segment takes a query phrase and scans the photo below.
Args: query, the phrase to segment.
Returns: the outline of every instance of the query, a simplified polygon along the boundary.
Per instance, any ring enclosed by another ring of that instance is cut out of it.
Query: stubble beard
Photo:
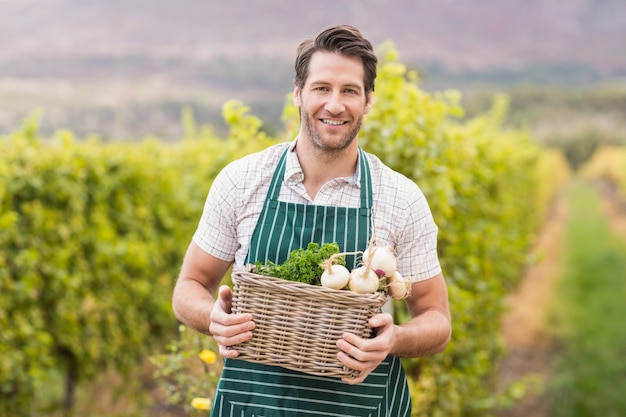
[[[325,142],[322,137],[318,129],[314,127],[311,117],[309,115],[301,113],[301,122],[303,126],[304,133],[308,136],[309,140],[313,147],[319,151],[320,156],[325,155],[331,159],[340,154],[354,142],[361,128],[363,116],[359,116],[356,124],[339,142],[333,145]]]

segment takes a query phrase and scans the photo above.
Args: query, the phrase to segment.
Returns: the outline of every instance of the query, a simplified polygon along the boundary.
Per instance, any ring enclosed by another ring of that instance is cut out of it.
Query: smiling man
[[[297,79],[294,91],[294,102],[300,111],[301,125],[298,144],[298,157],[304,173],[304,185],[310,197],[314,198],[320,187],[332,178],[352,176],[355,172],[358,154],[358,143],[357,138],[364,115],[370,111],[372,97],[370,92],[366,93],[364,83],[365,75],[362,61],[357,57],[347,56],[337,52],[319,51],[310,57],[307,72],[302,75],[304,79]],[[326,167],[319,170],[321,164]]]
[[[173,305],[176,316],[187,325],[214,338],[225,361],[211,416],[373,416],[410,417],[411,400],[400,358],[422,356],[442,351],[450,341],[451,325],[446,287],[437,255],[437,228],[423,194],[415,183],[384,165],[376,156],[363,152],[358,143],[358,134],[364,117],[371,110],[377,62],[371,43],[354,27],[343,25],[329,28],[299,44],[295,65],[294,103],[300,110],[301,123],[298,135],[291,143],[279,144],[231,163],[217,176],[209,192],[201,219],[187,251],[173,295]],[[393,246],[398,258],[398,271],[413,282],[410,296],[406,300],[412,319],[406,323],[395,323],[388,313],[377,314],[369,322],[376,336],[367,340],[346,332],[337,342],[339,360],[360,374],[351,379],[316,377],[278,367],[237,360],[238,352],[233,346],[251,338],[255,325],[250,314],[231,314],[232,292],[228,286],[218,286],[229,267],[241,268],[250,263],[283,262],[292,250],[315,243],[337,242],[342,252],[364,251],[373,233],[377,236],[377,244]],[[280,219],[291,215],[294,222],[273,222],[266,219]],[[267,246],[277,247],[269,257]]]

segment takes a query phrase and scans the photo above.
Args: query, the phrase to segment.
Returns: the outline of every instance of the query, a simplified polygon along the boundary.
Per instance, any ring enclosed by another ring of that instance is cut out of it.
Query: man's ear
[[[367,97],[365,106],[364,110],[364,114],[368,114],[371,111],[374,99],[373,94],[374,93],[370,92]]]
[[[296,85],[294,85],[293,96],[293,101],[294,105],[298,108],[300,108],[302,103],[301,102],[301,92],[298,86]]]

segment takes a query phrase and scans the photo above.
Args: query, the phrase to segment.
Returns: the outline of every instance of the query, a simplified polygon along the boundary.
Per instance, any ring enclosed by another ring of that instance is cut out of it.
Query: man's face
[[[323,151],[332,152],[340,151],[348,147],[358,135],[364,115],[370,112],[371,104],[371,94],[367,99],[364,87],[364,69],[360,59],[329,52],[317,52],[312,55],[309,65],[308,77],[302,89],[295,87],[294,92],[294,103],[300,109],[301,119],[300,137],[304,140],[308,140],[312,145]]]

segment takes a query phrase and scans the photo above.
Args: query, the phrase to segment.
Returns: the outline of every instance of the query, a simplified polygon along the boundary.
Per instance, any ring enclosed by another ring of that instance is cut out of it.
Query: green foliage
[[[536,140],[540,143],[563,153],[573,170],[578,170],[594,153],[599,147],[610,146],[626,146],[626,138],[623,134],[626,111],[626,90],[622,84],[617,82],[598,86],[573,89],[553,86],[538,86],[526,85],[508,89],[511,100],[511,111],[506,123],[516,126],[533,126],[537,135]],[[479,113],[488,108],[493,94],[483,91],[470,93],[466,106],[469,114]]]
[[[230,129],[227,139],[215,137],[211,128],[197,125],[189,109],[183,113],[184,140],[174,144],[147,140],[130,143],[102,143],[95,141],[76,141],[69,132],[61,132],[48,141],[38,137],[36,120],[29,120],[22,129],[0,140],[0,285],[0,408],[0,413],[21,416],[44,405],[33,401],[34,393],[46,384],[45,377],[52,371],[63,370],[73,382],[93,376],[107,367],[127,369],[141,356],[150,353],[172,337],[176,324],[170,309],[171,291],[185,250],[198,221],[207,192],[216,175],[228,162],[277,142],[263,131],[259,119],[249,114],[249,108],[236,101],[227,102],[222,111]],[[453,320],[453,341],[445,353],[404,362],[410,376],[416,416],[486,416],[504,399],[494,399],[490,382],[502,350],[498,336],[504,294],[516,286],[527,260],[525,255],[565,170],[557,154],[540,149],[525,132],[504,127],[509,99],[497,95],[489,111],[464,120],[460,92],[427,93],[418,87],[418,76],[400,63],[391,44],[383,48],[373,110],[366,118],[360,140],[364,149],[378,155],[386,164],[417,182],[426,195],[440,229],[439,252],[449,290]],[[291,103],[285,107],[286,138],[292,138],[298,123],[298,111]],[[162,361],[163,368],[180,369],[175,355]],[[408,313],[398,301],[397,321],[406,320]],[[507,390],[513,397],[520,389]]]
[[[28,119],[23,128],[0,140],[0,247],[0,324],[2,328],[0,352],[0,403],[10,415],[30,415],[30,408],[60,408],[60,398],[53,405],[32,402],[36,388],[51,370],[61,369],[66,376],[64,407],[70,408],[75,385],[111,366],[123,372],[134,366],[139,358],[157,349],[171,334],[176,325],[171,309],[171,291],[187,245],[199,218],[207,191],[213,178],[225,164],[247,152],[267,146],[267,139],[256,130],[253,117],[236,107],[239,124],[233,130],[241,135],[237,140],[227,141],[210,136],[210,130],[193,128],[195,122],[188,114],[185,121],[189,139],[176,147],[151,140],[135,143],[102,143],[95,141],[77,141],[70,132],[60,132],[48,141],[38,137],[36,116]]]
[[[221,367],[221,363],[215,361],[217,346],[212,338],[190,330],[180,324],[178,337],[168,344],[165,352],[153,356],[149,359],[156,367],[154,377],[164,389],[167,403],[188,414],[193,412],[192,402],[194,398],[209,398],[213,396]],[[201,352],[209,352],[212,360],[203,360],[200,356]],[[196,415],[207,415],[199,412]]]
[[[259,274],[287,280],[301,282],[312,285],[321,285],[320,278],[324,271],[322,263],[341,251],[337,243],[325,243],[321,246],[316,243],[309,243],[307,248],[303,248],[297,249],[291,252],[283,264],[278,265],[272,262],[265,264],[259,262],[255,263],[255,272]],[[335,263],[345,265],[345,258],[339,257]]]
[[[418,89],[416,76],[399,63],[391,49],[379,70],[374,106],[365,123],[360,140],[365,149],[376,154],[392,168],[415,180],[425,193],[440,229],[439,252],[449,289],[453,322],[453,341],[444,353],[419,360],[406,360],[405,365],[415,380],[412,392],[416,400],[415,416],[471,416],[488,414],[498,401],[490,401],[493,390],[487,382],[496,370],[495,364],[503,352],[499,339],[499,323],[503,308],[502,297],[517,284],[527,260],[526,254],[558,184],[564,177],[564,161],[553,154],[548,158],[526,132],[504,128],[509,100],[506,96],[495,96],[491,110],[463,121],[460,93],[453,91],[431,94]],[[406,310],[399,303],[398,320],[409,319]],[[547,159],[554,162],[547,167]]]
[[[581,177],[601,183],[605,186],[607,192],[613,194],[612,197],[618,201],[622,205],[626,204],[626,146],[600,146],[589,160],[581,167],[580,171]]]
[[[552,312],[552,327],[560,346],[559,355],[554,366],[548,398],[552,399],[550,415],[557,417],[610,416],[620,416],[626,409],[626,399],[623,394],[626,389],[626,364],[622,358],[626,348],[626,327],[617,318],[626,315],[624,272],[626,268],[626,244],[623,238],[611,232],[599,204],[598,194],[587,183],[577,182],[568,191],[569,211],[565,251],[565,270],[556,292],[557,296],[555,307]]]
[[[617,138],[613,138],[598,129],[586,128],[571,134],[554,136],[545,140],[546,145],[554,148],[561,149],[572,169],[576,171],[591,159],[595,152],[602,146],[618,145],[621,141]]]
[[[104,146],[93,142],[79,143],[67,132],[61,132],[47,143],[42,142],[27,128],[0,142],[5,164],[0,181],[5,185],[0,201],[5,220],[0,235],[3,267],[0,278],[0,321],[2,326],[3,368],[0,378],[3,405],[6,398],[19,398],[27,387],[49,368],[62,368],[67,376],[67,392],[69,396],[80,379],[90,378],[109,365],[125,370],[169,333],[172,325],[169,288],[176,273],[176,264],[181,262],[181,242],[193,230],[184,223],[193,221],[196,213],[187,210],[183,196],[176,189],[176,173],[162,163],[163,154],[155,142],[138,145],[119,144]]]

